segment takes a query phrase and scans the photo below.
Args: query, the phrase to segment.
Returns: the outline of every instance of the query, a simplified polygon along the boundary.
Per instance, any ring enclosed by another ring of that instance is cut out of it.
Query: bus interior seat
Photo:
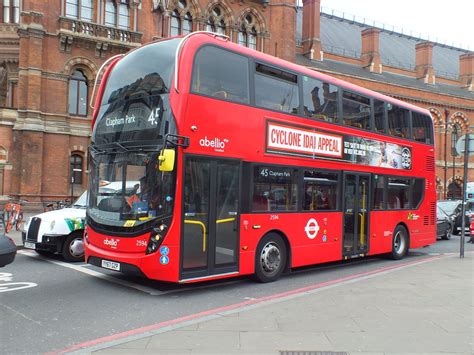
[[[228,97],[228,93],[225,91],[223,90],[219,90],[221,91],[214,92],[212,95],[213,97],[222,98],[226,98]]]

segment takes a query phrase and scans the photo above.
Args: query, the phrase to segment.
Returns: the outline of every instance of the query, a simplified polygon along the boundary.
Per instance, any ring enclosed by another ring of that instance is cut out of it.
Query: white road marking
[[[14,291],[35,287],[38,285],[36,283],[28,282],[10,282],[13,281],[13,275],[10,273],[0,273],[0,282],[6,282],[4,283],[0,283],[0,293]]]
[[[95,277],[123,286],[135,289],[153,296],[160,295],[166,293],[149,287],[137,284],[124,280],[115,278],[111,276],[92,270],[80,265],[71,264],[55,260],[48,259],[41,256],[33,252],[22,250],[17,252],[26,256],[43,260],[53,264],[74,270]]]
[[[10,307],[3,304],[0,304],[0,306],[1,306],[20,316],[38,325],[42,326],[42,323],[33,319],[30,318],[24,314],[18,311],[17,311]]]

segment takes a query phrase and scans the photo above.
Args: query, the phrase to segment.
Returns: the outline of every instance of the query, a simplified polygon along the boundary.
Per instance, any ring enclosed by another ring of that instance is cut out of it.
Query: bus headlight
[[[156,252],[161,244],[162,244],[167,227],[165,224],[162,224],[157,227],[153,228],[153,231],[151,232],[150,239],[148,243],[146,253],[147,255]]]

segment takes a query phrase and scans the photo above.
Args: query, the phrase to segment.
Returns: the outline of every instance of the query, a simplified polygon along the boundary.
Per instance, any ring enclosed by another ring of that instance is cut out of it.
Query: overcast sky
[[[345,12],[346,16],[355,15],[359,18],[364,17],[372,21],[376,21],[379,28],[383,23],[391,29],[393,25],[398,33],[403,28],[405,33],[418,37],[422,34],[421,38],[436,42],[449,44],[458,47],[474,51],[474,0],[359,0],[321,0],[321,6],[327,9],[332,9]]]

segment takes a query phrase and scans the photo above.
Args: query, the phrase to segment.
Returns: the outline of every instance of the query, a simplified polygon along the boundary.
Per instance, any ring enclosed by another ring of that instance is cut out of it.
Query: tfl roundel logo
[[[317,235],[319,231],[320,228],[317,221],[313,218],[312,218],[310,219],[309,219],[305,227],[305,231],[309,239],[314,239]]]

